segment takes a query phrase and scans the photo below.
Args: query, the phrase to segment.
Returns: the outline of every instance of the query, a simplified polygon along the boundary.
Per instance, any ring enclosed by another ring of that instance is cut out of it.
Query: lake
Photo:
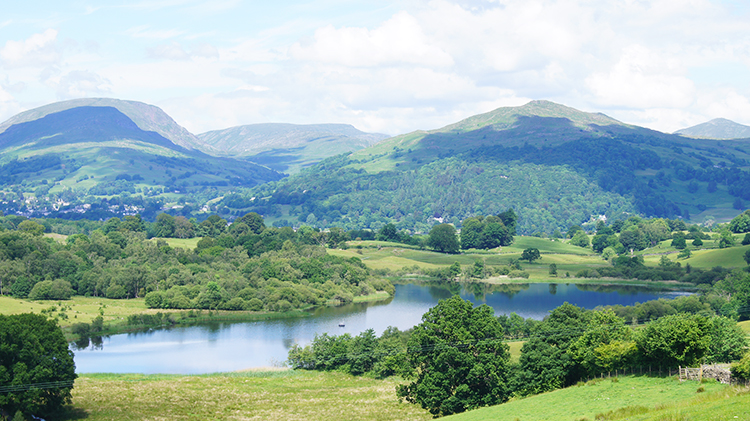
[[[293,344],[308,345],[317,334],[357,334],[372,327],[379,336],[389,325],[405,330],[420,323],[422,315],[440,300],[458,294],[476,304],[487,304],[493,308],[496,315],[516,313],[526,318],[542,319],[551,310],[566,302],[590,309],[600,305],[628,305],[664,297],[669,298],[686,293],[629,287],[613,287],[598,285],[552,284],[526,284],[490,285],[480,284],[456,285],[451,288],[409,284],[397,285],[394,299],[373,303],[362,303],[316,309],[311,317],[236,323],[216,323],[158,329],[141,332],[114,335],[102,338],[83,349],[76,349],[73,344],[77,372],[150,373],[195,374],[233,371],[282,364]]]

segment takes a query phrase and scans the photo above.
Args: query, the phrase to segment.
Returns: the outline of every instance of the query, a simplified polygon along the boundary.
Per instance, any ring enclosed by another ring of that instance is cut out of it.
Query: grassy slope
[[[139,419],[162,420],[199,419],[226,420],[272,419],[281,420],[342,420],[346,419],[369,420],[426,420],[431,418],[430,414],[415,405],[399,402],[395,395],[396,380],[376,380],[337,373],[294,371],[277,371],[268,373],[249,372],[194,376],[183,376],[123,374],[86,374],[79,377],[73,390],[73,406],[67,419],[108,420],[132,420]]]
[[[486,265],[495,266],[507,265],[511,260],[520,258],[524,249],[534,247],[540,250],[542,258],[532,264],[522,261],[522,266],[530,275],[529,279],[521,279],[520,282],[568,282],[601,283],[603,280],[570,278],[580,270],[589,268],[606,267],[610,265],[589,248],[581,248],[560,240],[556,241],[535,237],[517,236],[512,246],[489,250],[469,250],[453,255],[439,253],[401,244],[373,241],[350,241],[348,250],[327,250],[331,254],[346,257],[358,257],[371,269],[386,269],[394,271],[415,266],[425,269],[433,269],[450,265],[456,261],[465,266],[471,265],[477,260],[483,260]],[[687,263],[694,267],[709,268],[720,265],[726,267],[742,267],[747,266],[742,256],[750,246],[737,246],[725,249],[715,249],[714,240],[706,240],[704,246],[709,248],[693,251],[693,258],[679,260],[683,265]],[[647,265],[656,266],[663,254],[675,262],[679,251],[670,246],[671,239],[641,252]],[[558,277],[549,276],[549,265],[553,263],[557,265]],[[518,282],[505,278],[489,280],[491,282]],[[571,277],[565,277],[568,272]]]
[[[639,406],[647,408],[653,412],[657,408],[665,408],[657,413],[662,414],[676,408],[692,408],[684,411],[688,414],[692,413],[693,407],[689,406],[694,398],[700,399],[709,394],[723,391],[731,388],[716,383],[680,382],[674,378],[655,378],[643,376],[627,376],[619,378],[617,382],[609,380],[591,381],[582,386],[575,386],[510,402],[505,404],[476,410],[446,418],[446,420],[466,421],[489,420],[516,420],[520,421],[551,420],[567,421],[600,419],[596,415],[631,406]],[[652,418],[649,412],[644,419],[733,419],[732,416],[737,415],[742,419],[750,419],[750,394],[720,400],[727,406],[701,416],[692,415],[688,418]],[[699,395],[695,392],[701,385],[706,391]],[[744,409],[738,411],[737,404],[745,405]],[[703,418],[710,415],[716,418]]]

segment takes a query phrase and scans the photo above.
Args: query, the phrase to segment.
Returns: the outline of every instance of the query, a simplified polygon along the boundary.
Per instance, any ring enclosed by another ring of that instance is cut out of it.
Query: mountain
[[[457,224],[467,216],[496,214],[512,207],[520,216],[519,230],[523,233],[547,232],[594,221],[604,216],[610,219],[636,215],[687,219],[700,222],[705,219],[728,220],[750,199],[750,141],[724,141],[708,139],[690,139],[623,123],[599,113],[588,113],[547,101],[534,101],[519,107],[505,107],[431,131],[419,131],[390,138],[346,156],[337,156],[285,179],[256,187],[248,192],[226,196],[220,203],[236,212],[255,210],[276,220],[276,224],[303,223],[350,228],[376,228],[393,221],[401,228],[424,232],[440,220]]]
[[[70,101],[28,111],[12,118],[1,125],[0,140],[0,210],[6,213],[20,213],[25,215],[80,216],[84,214],[97,218],[137,212],[149,216],[164,208],[175,209],[187,215],[208,205],[208,201],[221,198],[227,190],[255,185],[280,179],[282,175],[266,167],[245,161],[212,156],[180,145],[161,133],[189,140],[189,133],[156,107],[138,103],[107,100],[93,105],[71,106]],[[159,131],[145,130],[141,127],[158,127]],[[129,110],[128,116],[120,108]]]
[[[336,124],[301,125],[272,123],[265,123],[239,126],[200,134],[197,136],[203,144],[201,149],[213,155],[240,157],[269,167],[276,170],[292,174],[325,158],[343,153],[359,150],[372,145],[388,137],[388,135],[362,132],[350,125]]]
[[[739,124],[727,119],[717,118],[704,123],[674,132],[676,134],[688,137],[716,139],[743,139],[750,138],[750,126]]]
[[[168,115],[159,108],[155,106],[139,102],[114,99],[110,98],[83,98],[59,102],[50,104],[20,113],[0,124],[0,133],[4,132],[10,126],[39,119],[49,114],[55,113],[73,108],[88,106],[93,107],[111,107],[115,108],[132,120],[139,128],[145,131],[154,131],[175,144],[188,149],[195,149],[195,146],[201,144],[197,137],[178,124]]]

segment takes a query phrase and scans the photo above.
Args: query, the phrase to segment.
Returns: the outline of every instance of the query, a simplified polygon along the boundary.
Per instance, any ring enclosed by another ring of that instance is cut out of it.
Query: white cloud
[[[56,44],[58,31],[54,29],[48,29],[42,33],[35,34],[23,41],[18,41],[8,40],[0,52],[0,56],[4,65],[11,68],[20,67],[47,66],[57,62],[61,57]]]
[[[733,90],[714,92],[710,101],[705,108],[705,112],[710,119],[717,118],[726,118],[745,125],[750,125],[750,100],[748,96],[742,95]]]
[[[184,30],[172,29],[153,29],[146,25],[133,27],[126,30],[125,33],[131,37],[136,38],[155,39],[162,40],[177,37],[186,33]]]
[[[665,107],[682,108],[689,107],[694,100],[696,92],[693,82],[685,76],[685,70],[678,60],[669,57],[640,45],[631,45],[624,50],[619,61],[608,71],[595,73],[586,79],[586,84],[594,96],[598,104],[613,107],[640,108],[661,108]]]
[[[406,12],[399,12],[381,26],[373,30],[359,27],[348,27],[337,29],[330,25],[316,30],[313,41],[293,44],[290,49],[290,56],[302,61],[316,61],[326,63],[333,63],[355,67],[366,67],[407,64],[429,67],[440,67],[449,66],[454,63],[452,57],[438,46],[431,44],[423,32],[418,21]]]
[[[147,53],[149,57],[154,58],[164,59],[171,60],[188,60],[190,56],[182,47],[181,45],[175,42],[167,44],[163,44],[147,49]]]
[[[87,71],[75,70],[58,77],[50,77],[47,81],[48,84],[55,87],[58,99],[63,100],[82,97],[99,96],[106,96],[111,95],[111,83],[97,74]]]

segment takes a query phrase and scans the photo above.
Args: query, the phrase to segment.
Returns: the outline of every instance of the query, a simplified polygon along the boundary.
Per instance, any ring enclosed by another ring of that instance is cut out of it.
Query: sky
[[[589,112],[601,112],[621,121],[670,133],[720,116],[750,126],[750,8],[744,0],[350,0],[135,0],[131,1],[29,0],[5,3],[0,12],[0,122],[26,110],[54,102],[83,97],[109,97],[157,105],[194,134],[246,124],[273,122],[302,124],[347,123],[365,131],[392,135],[438,128],[499,107],[522,105],[531,100],[549,100]]]

